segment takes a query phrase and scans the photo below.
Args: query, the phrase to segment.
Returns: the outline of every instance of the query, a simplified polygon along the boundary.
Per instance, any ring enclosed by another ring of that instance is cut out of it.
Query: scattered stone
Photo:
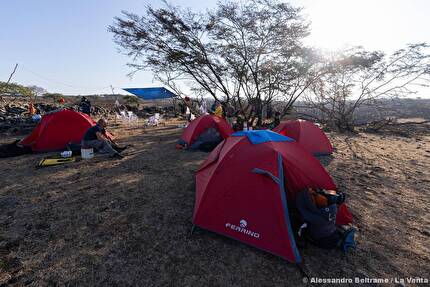
[[[10,281],[12,278],[12,276],[8,273],[5,272],[3,273],[4,272],[0,273],[0,287],[7,286],[8,283],[10,283]]]

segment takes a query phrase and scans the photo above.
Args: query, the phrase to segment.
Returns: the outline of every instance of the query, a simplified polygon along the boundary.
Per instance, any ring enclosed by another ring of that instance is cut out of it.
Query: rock
[[[4,272],[0,273],[0,287],[7,286],[7,285],[10,281],[12,278],[12,276],[8,273],[5,272],[3,273]]]

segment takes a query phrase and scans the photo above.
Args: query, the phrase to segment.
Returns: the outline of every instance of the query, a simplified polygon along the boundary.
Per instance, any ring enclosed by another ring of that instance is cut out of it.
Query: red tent
[[[317,126],[313,123],[308,121],[299,119],[300,120],[289,120],[281,123],[276,127],[272,130],[278,133],[294,139],[308,151],[315,155],[331,154],[333,152],[333,148],[329,140],[322,130]]]
[[[43,116],[41,120],[30,135],[23,139],[20,144],[24,146],[29,146],[35,152],[41,152],[61,150],[65,148],[68,143],[80,143],[84,134],[88,129],[96,124],[92,118],[85,114],[71,110],[62,110],[62,111],[50,113]]]
[[[188,146],[192,145],[194,141],[198,138],[198,136],[208,129],[211,128],[216,128],[224,139],[231,135],[234,131],[230,126],[225,120],[226,119],[213,115],[208,114],[199,117],[190,122],[183,132],[181,137],[181,141],[182,141]]]
[[[236,132],[220,144],[212,152],[196,173],[196,194],[193,221],[194,225],[235,239],[294,262],[300,263],[301,259],[295,243],[289,217],[287,201],[294,202],[297,192],[307,187],[330,189],[336,189],[336,186],[320,162],[298,144],[289,138],[267,130]]]

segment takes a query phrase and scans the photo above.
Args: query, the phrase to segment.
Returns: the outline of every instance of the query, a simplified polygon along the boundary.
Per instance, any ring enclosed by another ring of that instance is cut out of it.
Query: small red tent
[[[220,134],[223,139],[224,139],[231,135],[234,131],[230,126],[225,120],[226,119],[213,115],[208,114],[199,117],[190,122],[183,132],[181,138],[181,142],[187,145],[187,146],[191,146],[198,137],[209,128],[215,128]]]
[[[286,136],[294,139],[308,151],[315,155],[319,155],[330,154],[333,152],[333,148],[329,140],[322,130],[317,126],[313,123],[308,121],[299,119],[300,120],[289,120],[281,123],[273,129],[273,131]]]
[[[298,144],[289,138],[267,130],[239,132],[233,134],[215,148],[197,172],[196,177],[196,194],[193,221],[194,225],[235,239],[271,253],[293,262],[299,263],[301,259],[295,243],[292,229],[289,217],[287,201],[295,202],[296,193],[307,187],[330,189],[336,189],[336,186],[320,162]]]
[[[20,143],[21,145],[30,147],[35,152],[43,152],[61,150],[65,148],[68,143],[80,143],[84,134],[88,129],[96,124],[92,118],[85,114],[71,110],[61,110],[61,111],[50,113],[43,116],[41,120],[30,135],[23,139]]]

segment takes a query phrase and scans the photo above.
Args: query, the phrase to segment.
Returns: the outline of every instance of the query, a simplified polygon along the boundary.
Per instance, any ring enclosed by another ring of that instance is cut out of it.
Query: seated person
[[[310,240],[314,244],[322,248],[331,249],[339,247],[346,252],[349,247],[355,247],[354,238],[355,229],[349,226],[336,226],[337,205],[343,203],[345,198],[344,194],[333,191],[307,189],[298,193],[296,200],[296,206],[304,223],[301,227],[305,227],[305,238]],[[298,235],[302,232],[302,228],[301,228]]]
[[[115,158],[123,158],[123,156],[119,154],[119,152],[112,147],[112,145],[117,146],[107,138],[105,129],[107,125],[107,121],[103,119],[100,119],[95,126],[88,129],[83,138],[81,144],[83,148],[92,148],[96,149],[101,153],[109,154],[110,157]],[[119,151],[123,151],[120,148]]]
[[[273,129],[278,126],[281,122],[281,114],[280,112],[276,112],[275,111],[274,116],[272,121],[268,126],[269,129]]]

